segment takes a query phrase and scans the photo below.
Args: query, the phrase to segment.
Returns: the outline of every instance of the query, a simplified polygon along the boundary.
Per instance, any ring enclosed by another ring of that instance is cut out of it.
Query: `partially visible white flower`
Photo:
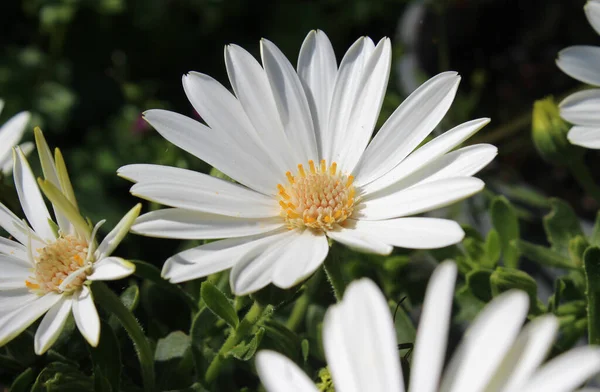
[[[565,120],[574,124],[567,137],[572,144],[594,149],[600,149],[600,89],[594,88],[575,93],[569,96],[560,103],[561,115]],[[580,81],[600,88],[600,47],[586,45],[570,46],[560,52],[556,61],[559,68],[568,75]],[[587,18],[592,27],[600,34],[600,0],[589,0],[584,7]]]
[[[0,127],[0,171],[5,175],[10,174],[13,165],[12,160],[12,148],[18,144],[24,133],[26,128],[25,128],[30,119],[30,115],[29,112],[20,112],[8,120],[5,124]],[[28,155],[33,149],[33,143],[27,142],[20,145],[23,154]],[[0,113],[4,106],[4,102],[0,99]]]
[[[18,218],[10,210],[0,203],[0,226],[15,239],[0,238],[0,345],[6,344],[45,313],[34,337],[35,352],[40,355],[50,348],[58,337],[71,311],[78,328],[90,345],[94,346],[98,344],[100,329],[99,317],[88,284],[94,280],[111,280],[123,278],[134,272],[135,266],[130,262],[110,255],[127,233],[131,225],[140,213],[141,204],[135,205],[99,245],[95,240],[96,231],[104,221],[99,222],[93,229],[80,214],[62,156],[58,149],[53,157],[40,131],[36,128],[36,142],[46,181],[39,181],[54,209],[56,224],[51,218],[35,178],[23,152],[17,147],[14,153],[14,182],[27,222]]]
[[[327,311],[323,327],[324,350],[336,392],[436,392],[565,392],[572,391],[600,370],[600,349],[588,346],[573,349],[541,365],[551,347],[558,328],[558,321],[554,315],[541,316],[522,328],[527,315],[529,300],[525,293],[518,291],[507,292],[491,301],[473,322],[442,376],[456,275],[456,265],[451,262],[444,262],[434,271],[428,286],[416,338],[408,388],[404,387],[393,320],[387,302],[378,287],[371,280],[363,279],[349,285],[342,301]],[[287,357],[272,351],[262,351],[257,354],[256,363],[259,375],[268,392],[317,391],[312,381]]]

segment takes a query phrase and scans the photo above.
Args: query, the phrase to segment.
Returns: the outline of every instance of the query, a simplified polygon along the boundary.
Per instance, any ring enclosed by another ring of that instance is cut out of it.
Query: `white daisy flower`
[[[311,274],[321,265],[329,250],[328,238],[365,252],[389,254],[394,246],[419,249],[444,247],[461,241],[464,233],[455,221],[411,216],[448,205],[480,191],[485,183],[472,176],[493,159],[497,151],[494,146],[482,144],[452,150],[488,123],[489,119],[478,119],[460,125],[415,150],[439,123],[452,103],[461,78],[454,72],[444,72],[427,81],[399,106],[370,142],[386,91],[391,59],[390,40],[384,37],[376,46],[368,37],[359,38],[349,49],[338,68],[332,46],[323,31],[311,31],[302,45],[296,71],[279,49],[265,38],[260,43],[263,66],[245,50],[235,45],[225,47],[225,63],[235,96],[214,79],[201,73],[191,72],[183,77],[184,90],[195,109],[207,125],[173,112],[162,110],[147,110],[144,117],[166,139],[225,173],[240,185],[193,171],[156,165],[137,164],[119,168],[119,175],[136,183],[131,189],[131,194],[172,207],[141,215],[132,228],[133,232],[149,236],[184,239],[224,239],[181,252],[168,259],[163,267],[163,276],[173,282],[187,281],[231,268],[231,288],[238,296],[253,292],[271,283],[287,289]]]
[[[594,88],[575,93],[569,96],[560,103],[561,116],[566,120],[574,124],[567,136],[572,144],[594,149],[600,149],[600,93],[600,89]],[[578,45],[563,49],[559,54],[556,63],[563,72],[580,81],[600,88],[600,46]],[[596,32],[600,35],[600,0],[589,0],[584,7],[587,19]]]
[[[134,207],[98,245],[95,240],[96,231],[104,221],[99,222],[93,229],[80,214],[62,156],[57,149],[55,160],[41,134],[36,128],[36,142],[46,180],[40,182],[54,209],[56,224],[52,221],[35,178],[23,152],[17,147],[14,154],[14,177],[15,185],[27,222],[20,219],[0,203],[0,226],[12,236],[8,239],[0,237],[0,268],[2,272],[0,279],[0,345],[4,345],[19,334],[41,316],[46,313],[35,334],[34,343],[36,354],[41,355],[56,341],[71,311],[78,328],[90,345],[97,346],[99,337],[100,322],[88,284],[94,280],[114,280],[130,275],[135,269],[133,264],[117,257],[109,256],[126,234],[140,211],[141,205]]]
[[[8,120],[5,124],[0,127],[0,171],[2,174],[7,175],[11,173],[13,164],[12,161],[12,148],[18,144],[25,132],[26,126],[30,119],[30,114],[27,112],[20,112]],[[25,155],[29,154],[33,149],[33,143],[27,141],[20,146]],[[4,101],[0,100],[0,114],[4,106]]]
[[[323,343],[327,361],[335,389],[339,392],[377,391],[394,392],[432,392],[436,391],[455,392],[571,392],[600,370],[600,349],[589,346],[575,348],[541,365],[549,351],[558,329],[557,317],[545,314],[522,327],[527,315],[529,300],[525,293],[518,291],[507,292],[491,301],[473,322],[442,375],[456,275],[456,265],[451,262],[444,262],[434,272],[428,285],[414,348],[408,388],[404,386],[394,325],[388,304],[378,287],[371,280],[363,279],[350,284],[342,301],[327,311],[323,325]],[[268,392],[317,391],[313,382],[295,363],[281,354],[271,351],[262,351],[257,354],[256,364],[259,375]]]

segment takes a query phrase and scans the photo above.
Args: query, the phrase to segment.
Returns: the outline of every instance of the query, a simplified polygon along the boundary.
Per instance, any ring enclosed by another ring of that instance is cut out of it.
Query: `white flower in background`
[[[5,124],[0,127],[0,172],[5,175],[11,174],[13,164],[12,161],[12,148],[18,144],[25,132],[26,126],[30,119],[30,114],[27,112],[20,112],[8,120]],[[33,143],[27,142],[20,145],[21,149],[26,156],[33,148]],[[5,103],[0,99],[0,113],[1,113]]]
[[[493,159],[497,151],[494,146],[483,144],[452,150],[488,123],[489,119],[478,119],[460,125],[415,150],[439,123],[451,105],[460,80],[456,72],[444,72],[427,81],[400,105],[370,142],[385,94],[391,62],[390,39],[384,38],[376,45],[367,37],[360,38],[349,49],[338,68],[331,44],[323,31],[311,31],[300,49],[297,72],[277,47],[268,40],[261,40],[262,66],[245,50],[235,45],[225,47],[225,60],[229,77],[235,96],[213,78],[195,71],[183,76],[183,86],[189,100],[208,126],[180,114],[163,110],[149,110],[144,117],[167,140],[203,160],[237,181],[240,185],[193,171],[157,165],[138,164],[119,168],[119,175],[137,183],[130,190],[134,195],[173,207],[148,213],[138,218],[131,231],[148,236],[184,239],[225,239],[184,251],[168,259],[163,267],[163,276],[174,282],[187,281],[231,268],[231,288],[238,295],[248,294],[272,283],[281,288],[288,288],[310,275],[320,266],[329,251],[328,238],[362,251],[388,255],[394,246],[419,249],[444,247],[461,241],[465,233],[455,221],[411,216],[448,205],[480,191],[485,186],[481,180],[471,177]]]
[[[98,246],[95,240],[97,229],[104,221],[99,222],[93,230],[80,214],[62,156],[57,149],[55,161],[40,131],[36,129],[36,142],[46,180],[40,182],[54,209],[56,224],[52,221],[35,178],[25,156],[19,148],[15,149],[14,168],[15,185],[27,222],[20,219],[0,203],[0,226],[16,240],[0,238],[0,345],[6,344],[45,313],[34,337],[35,352],[41,355],[56,341],[71,311],[78,328],[90,345],[96,346],[99,338],[100,322],[88,283],[94,280],[114,280],[130,275],[134,270],[134,265],[120,258],[109,256],[126,234],[140,211],[141,205],[134,207],[103,240]]]
[[[560,103],[561,115],[565,120],[574,124],[567,136],[572,144],[595,149],[600,149],[600,89],[595,88],[575,93],[569,96]],[[583,45],[569,47],[560,51],[556,62],[559,68],[568,75],[580,81],[600,88],[600,47]],[[596,32],[600,35],[600,0],[591,0],[586,3],[584,9],[589,22]]]
[[[444,262],[434,271],[428,286],[416,338],[408,388],[404,387],[393,320],[387,302],[379,289],[372,281],[365,279],[350,284],[342,301],[327,311],[323,325],[323,343],[329,369],[336,392],[398,392],[407,390],[411,392],[540,392],[571,392],[600,370],[600,349],[589,346],[573,349],[540,366],[550,349],[558,328],[556,316],[546,315],[535,319],[523,328],[529,302],[527,294],[519,291],[507,292],[491,301],[476,318],[467,332],[442,376],[456,275],[456,265],[451,262]],[[256,363],[259,375],[268,392],[317,391],[313,383],[296,364],[281,354],[271,351],[262,351],[257,354]]]

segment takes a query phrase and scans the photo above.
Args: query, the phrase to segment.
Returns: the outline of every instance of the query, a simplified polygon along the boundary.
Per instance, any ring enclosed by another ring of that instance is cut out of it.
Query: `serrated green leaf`
[[[575,269],[578,267],[573,264],[571,259],[553,249],[538,245],[533,244],[526,241],[520,240],[518,243],[519,250],[521,254],[530,260],[545,266],[571,269]]]
[[[586,294],[588,306],[587,312],[589,343],[595,345],[600,344],[600,248],[594,246],[587,249],[584,254],[584,264],[586,279]]]
[[[466,284],[473,295],[477,298],[485,302],[491,301],[492,295],[490,281],[490,277],[493,271],[486,269],[477,269],[470,272],[466,275]]]
[[[544,217],[543,221],[546,234],[553,250],[567,257],[569,256],[569,244],[572,238],[579,236],[585,236],[580,225],[579,219],[569,204],[559,199],[554,198],[550,200],[551,206],[551,210],[549,214]]]
[[[519,239],[520,237],[519,224],[517,215],[514,209],[508,200],[503,196],[498,196],[492,201],[491,208],[491,215],[493,227],[498,233],[499,237],[505,266],[515,268],[517,267],[519,254],[515,252],[515,246],[511,246],[511,242]]]
[[[122,370],[120,346],[114,331],[107,322],[101,321],[100,338],[98,346],[94,348],[90,347],[91,355],[95,370],[94,375],[96,386],[104,386],[104,382],[95,379],[99,378],[106,379],[112,391],[120,391],[121,368]],[[96,373],[97,369],[100,373]]]
[[[32,368],[28,368],[17,376],[11,385],[10,390],[12,392],[29,392],[30,388],[33,383],[35,379],[35,375]]]
[[[249,342],[243,341],[235,346],[225,354],[226,357],[231,356],[239,360],[243,361],[247,361],[253,358],[261,342],[265,332],[265,328],[260,327]]]
[[[201,291],[201,297],[208,308],[218,317],[222,319],[233,328],[237,328],[239,324],[239,318],[233,306],[224,293],[219,290],[216,286],[208,281],[202,282]]]

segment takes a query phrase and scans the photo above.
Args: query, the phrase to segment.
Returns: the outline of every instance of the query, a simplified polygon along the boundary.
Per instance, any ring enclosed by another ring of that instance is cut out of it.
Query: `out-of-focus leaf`
[[[94,384],[91,378],[83,374],[77,369],[71,365],[58,362],[53,362],[41,371],[31,389],[31,392],[81,392],[94,390]]]
[[[120,391],[120,385],[121,369],[122,369],[120,348],[119,343],[113,329],[106,322],[102,321],[101,325],[99,345],[94,348],[90,348],[91,355],[95,370],[94,375],[96,387],[104,385],[99,379],[106,379],[111,390],[116,391]]]
[[[125,306],[125,307],[131,311],[135,310],[139,302],[140,294],[138,285],[134,282],[132,282],[129,287],[122,292],[120,296],[121,301]],[[111,315],[108,322],[111,328],[116,331],[121,325],[119,321],[115,315]]]
[[[525,257],[541,265],[553,267],[572,269],[577,268],[572,262],[571,259],[551,248],[533,244],[526,241],[520,240],[518,243],[519,250]]]
[[[491,268],[495,267],[496,264],[500,258],[502,249],[500,238],[498,233],[495,229],[491,229],[488,233],[485,243],[485,248],[486,262],[484,267]]]
[[[35,379],[35,375],[32,368],[28,368],[17,376],[11,385],[10,390],[12,392],[29,392],[30,388],[33,383]]]
[[[588,305],[587,309],[588,333],[589,343],[595,345],[600,344],[600,248],[594,246],[587,249],[584,255],[584,263],[587,287],[586,292],[587,301]]]
[[[553,249],[564,256],[569,256],[569,244],[572,238],[579,236],[585,237],[581,228],[579,220],[571,206],[565,202],[559,199],[554,198],[550,200],[551,206],[551,210],[549,214],[545,216],[543,220],[546,233],[549,241]]]
[[[518,289],[526,292],[530,299],[530,311],[537,311],[537,284],[535,280],[525,272],[520,270],[509,268],[497,267],[490,277],[490,283],[492,295],[495,297],[506,291],[513,289]]]
[[[492,297],[492,294],[490,282],[490,278],[493,271],[486,269],[477,269],[470,272],[466,275],[466,284],[471,292],[479,299],[486,302],[490,301]]]
[[[209,281],[202,282],[201,291],[201,298],[209,309],[218,317],[222,319],[233,328],[237,328],[239,324],[239,318],[233,306],[225,294]]]
[[[595,222],[592,235],[590,238],[590,245],[596,246],[600,246],[600,211],[598,211]]]
[[[259,346],[265,332],[265,328],[259,327],[257,331],[249,342],[243,341],[235,346],[224,355],[227,356],[232,356],[238,360],[247,361],[251,359],[255,354]]]
[[[518,240],[520,237],[518,217],[514,209],[507,199],[503,196],[498,196],[492,201],[491,210],[492,223],[499,236],[504,264],[506,267],[516,268],[519,255],[517,249],[511,242]]]
[[[163,338],[158,340],[155,352],[155,361],[168,361],[176,358],[180,358],[184,356],[185,352],[191,346],[191,338],[182,331],[175,331]]]
[[[569,253],[571,260],[574,265],[579,267],[583,265],[583,257],[584,253],[588,246],[588,241],[582,236],[578,235],[570,240],[569,245]]]

